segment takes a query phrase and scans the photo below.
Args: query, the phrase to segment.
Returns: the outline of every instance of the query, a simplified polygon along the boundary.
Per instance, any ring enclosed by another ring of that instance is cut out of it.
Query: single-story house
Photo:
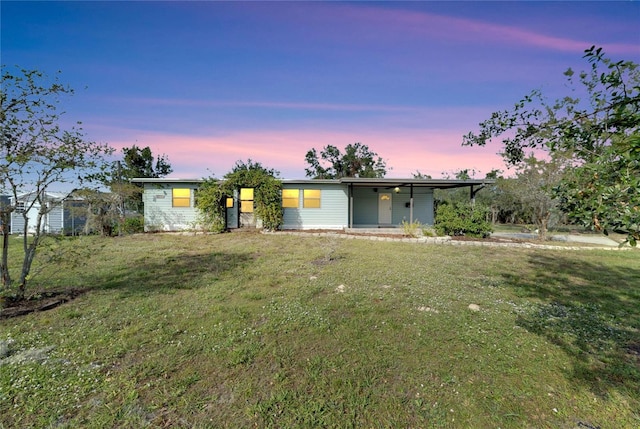
[[[44,233],[58,234],[62,233],[71,234],[81,231],[84,227],[86,222],[86,209],[82,209],[84,202],[65,193],[46,192],[42,201],[47,207],[42,222],[41,228]],[[32,192],[19,195],[15,202],[13,196],[9,201],[15,208],[11,215],[11,224],[10,229],[13,234],[21,234],[24,230],[25,218],[24,214],[26,209],[27,227],[27,233],[35,233],[37,216],[41,207],[41,202],[35,200],[36,194]]]
[[[434,189],[469,187],[470,198],[492,180],[468,180],[357,178],[346,177],[339,179],[282,180],[282,201],[284,212],[282,229],[332,229],[398,227],[404,221],[411,222],[418,221],[425,225],[434,225]],[[203,180],[193,179],[149,178],[135,178],[132,182],[141,184],[144,190],[143,195],[145,231],[177,231],[197,228],[198,211],[195,207],[196,191]],[[260,226],[259,220],[253,218],[253,188],[241,188],[226,200],[226,224],[229,229],[244,227]]]

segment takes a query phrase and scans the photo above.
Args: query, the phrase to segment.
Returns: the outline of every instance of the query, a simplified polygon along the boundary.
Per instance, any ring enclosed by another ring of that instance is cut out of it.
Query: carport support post
[[[414,206],[413,189],[413,184],[411,184],[410,187],[410,222],[412,225],[413,221],[413,210]]]
[[[349,228],[353,228],[353,184],[349,184]]]

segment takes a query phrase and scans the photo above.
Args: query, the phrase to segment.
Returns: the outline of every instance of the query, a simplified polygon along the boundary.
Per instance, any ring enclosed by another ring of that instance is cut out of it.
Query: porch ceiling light
[[[400,188],[399,187],[395,187],[394,190],[395,193],[399,193],[400,192]]]

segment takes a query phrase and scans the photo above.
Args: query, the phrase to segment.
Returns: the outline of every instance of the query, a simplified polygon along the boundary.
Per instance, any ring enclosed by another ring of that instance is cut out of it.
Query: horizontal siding
[[[161,184],[155,183],[145,183],[144,188],[143,200],[144,206],[144,217],[145,231],[174,231],[187,230],[196,227],[198,212],[194,205],[194,197],[198,184],[194,183]],[[187,188],[192,190],[191,194],[190,207],[173,207],[172,202],[172,188],[184,189]]]
[[[379,225],[378,216],[378,197],[379,193],[384,192],[391,193],[392,197],[392,226],[399,226],[404,221],[410,222],[411,216],[410,208],[406,206],[409,204],[411,196],[409,188],[402,188],[399,193],[395,193],[392,189],[382,191],[378,188],[354,188],[353,192],[354,200],[354,212],[353,221],[354,227],[375,227]],[[426,188],[415,188],[413,194],[414,199],[413,220],[426,225],[432,225],[434,217],[433,212],[433,190]]]
[[[379,193],[374,191],[375,188],[353,188],[353,226],[368,227],[374,227],[378,226],[378,197]]]
[[[349,209],[348,186],[344,184],[324,183],[283,183],[283,189],[299,189],[298,208],[284,208],[282,229],[341,229],[349,226]],[[198,213],[194,206],[194,191],[200,184],[183,182],[179,183],[145,183],[143,199],[146,231],[162,230],[171,231],[190,229],[196,227]],[[378,226],[378,202],[379,190],[371,187],[354,187],[353,227]],[[425,188],[416,188],[413,193],[414,201],[413,220],[429,225],[433,225],[433,190]],[[402,188],[398,194],[388,190],[392,195],[392,224],[398,226],[405,220],[410,221],[410,210],[407,206],[410,200],[410,188]],[[172,190],[174,188],[191,188],[191,208],[172,207]],[[316,189],[321,191],[320,208],[303,208],[303,189]],[[236,214],[238,201],[236,199],[234,209],[227,211],[228,227],[234,227],[237,222]]]
[[[433,194],[431,190],[421,189],[418,190],[414,189],[413,198],[414,196],[413,221],[418,221],[422,224],[433,225]],[[392,224],[399,225],[404,221],[410,222],[411,218],[411,212],[409,207],[407,207],[410,201],[410,191],[407,189],[403,189],[399,194],[394,193],[392,197]]]
[[[46,232],[53,233],[58,233],[62,232],[63,228],[63,208],[61,204],[57,204],[56,206],[51,209],[44,220],[45,225],[44,226]]]
[[[346,185],[329,185],[325,184],[291,185],[284,184],[283,189],[300,189],[298,208],[284,208],[283,229],[340,229],[348,226],[348,202],[347,189]],[[320,208],[303,208],[303,189],[319,189],[321,192]]]

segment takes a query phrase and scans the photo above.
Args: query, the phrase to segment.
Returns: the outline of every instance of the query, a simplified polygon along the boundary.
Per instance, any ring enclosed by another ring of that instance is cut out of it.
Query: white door
[[[382,225],[390,225],[392,222],[392,193],[380,193],[378,200],[378,223]]]

